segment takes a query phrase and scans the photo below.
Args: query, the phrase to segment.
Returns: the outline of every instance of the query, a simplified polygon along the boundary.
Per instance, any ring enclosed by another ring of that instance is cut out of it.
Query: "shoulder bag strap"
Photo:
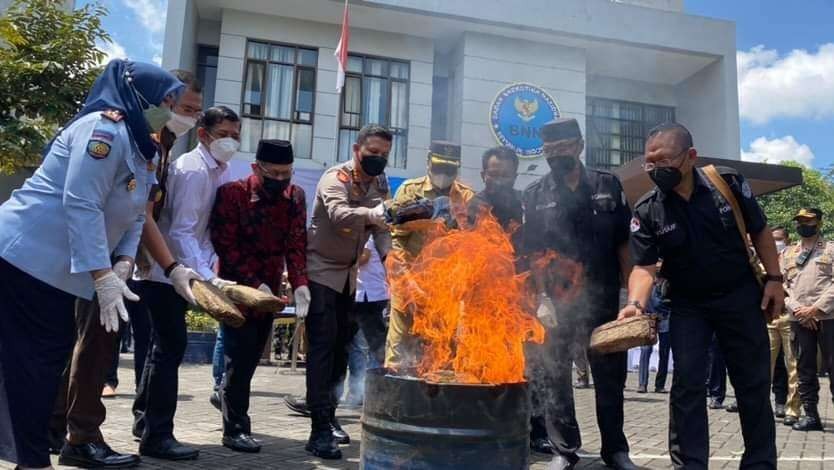
[[[744,220],[740,206],[736,198],[728,184],[713,165],[709,165],[702,168],[705,174],[712,184],[720,193],[732,208],[733,213],[738,231],[742,239],[744,246],[750,248],[750,243],[747,236],[746,224]]]

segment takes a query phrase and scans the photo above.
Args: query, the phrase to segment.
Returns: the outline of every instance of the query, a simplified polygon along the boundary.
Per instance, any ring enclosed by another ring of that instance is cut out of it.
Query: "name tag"
[[[663,235],[671,232],[677,229],[677,227],[676,223],[672,223],[672,224],[661,227],[658,232],[658,235]]]
[[[541,210],[558,207],[557,206],[557,202],[553,201],[552,202],[545,204],[536,205],[536,210]]]

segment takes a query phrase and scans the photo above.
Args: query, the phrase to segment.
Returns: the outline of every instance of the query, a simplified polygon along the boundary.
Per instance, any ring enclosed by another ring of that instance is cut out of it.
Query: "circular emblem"
[[[490,111],[490,124],[493,133],[500,144],[510,147],[521,157],[533,158],[539,156],[542,152],[542,142],[539,132],[541,127],[546,123],[560,117],[560,112],[553,98],[542,89],[529,83],[516,83],[506,87],[499,92],[492,103]]]

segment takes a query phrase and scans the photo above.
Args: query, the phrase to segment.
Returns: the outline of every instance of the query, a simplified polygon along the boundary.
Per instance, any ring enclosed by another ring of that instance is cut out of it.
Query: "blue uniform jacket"
[[[47,284],[81,298],[92,299],[94,292],[93,280],[89,272],[111,267],[111,256],[135,256],[145,218],[145,208],[151,186],[156,182],[153,162],[146,161],[131,142],[125,122],[109,118],[101,112],[93,112],[80,118],[59,134],[40,167],[0,208],[0,257],[25,272]]]

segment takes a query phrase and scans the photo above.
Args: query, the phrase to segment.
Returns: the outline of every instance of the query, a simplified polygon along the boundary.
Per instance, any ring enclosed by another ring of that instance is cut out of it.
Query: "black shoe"
[[[798,421],[798,418],[794,416],[786,415],[788,416],[785,416],[783,421],[783,425],[787,426],[791,426],[795,425]]]
[[[222,405],[220,396],[218,391],[214,391],[211,395],[209,400],[211,405],[216,409],[219,411],[222,411]]]
[[[338,445],[346,445],[350,443],[350,438],[348,434],[343,430],[335,415],[335,408],[330,417],[331,430],[333,438]]]
[[[822,431],[823,427],[818,415],[806,415],[799,418],[798,422],[793,425],[792,429],[796,431]]]
[[[647,393],[647,387],[641,385],[640,387],[639,385],[636,391],[638,393],[643,394]]]
[[[139,456],[130,454],[121,454],[114,451],[105,443],[101,442],[99,443],[91,443],[80,445],[71,445],[68,443],[63,447],[60,453],[58,463],[63,466],[71,466],[83,468],[129,468],[137,466],[141,460]]]
[[[777,403],[774,408],[774,416],[777,418],[784,418],[786,417],[785,406],[784,404],[779,404]]]
[[[306,417],[310,417],[311,413],[307,406],[305,398],[290,396],[284,398],[285,405],[292,411]]]
[[[554,454],[554,447],[550,439],[546,438],[536,438],[530,440],[530,449],[534,452],[551,455]]]
[[[132,426],[132,435],[137,439],[141,439],[143,435],[144,430],[144,426],[135,421],[133,425]]]
[[[738,406],[737,401],[734,401],[727,405],[726,404],[725,410],[730,413],[737,413],[738,411]]]
[[[657,387],[654,389],[654,393],[659,394],[666,394],[669,392],[663,387]]]
[[[223,436],[222,441],[223,446],[238,452],[251,453],[259,453],[262,447],[248,434],[241,433],[233,436]]]
[[[637,470],[636,466],[631,460],[627,452],[618,452],[613,454],[608,458],[603,458],[606,465],[617,470]]]
[[[331,425],[331,411],[327,409],[321,409],[311,413],[312,425],[312,430],[305,448],[306,451],[317,457],[330,460],[337,460],[342,458],[342,454],[333,436]]]
[[[59,455],[67,441],[66,440],[65,433],[61,432],[55,432],[50,430],[48,434],[49,446],[49,453],[53,455]]]
[[[148,444],[144,443],[140,444],[139,451],[140,455],[166,460],[176,461],[185,460],[194,460],[198,458],[199,454],[199,450],[182,444],[172,437],[155,443]]]
[[[709,409],[717,410],[718,409],[723,409],[724,407],[723,402],[717,399],[713,398],[711,398],[708,405]]]
[[[579,389],[589,389],[590,385],[589,381],[585,380],[578,380],[574,382],[574,388]]]
[[[554,457],[548,466],[548,470],[572,470],[575,466],[579,459],[577,455],[568,456],[556,453]]]

